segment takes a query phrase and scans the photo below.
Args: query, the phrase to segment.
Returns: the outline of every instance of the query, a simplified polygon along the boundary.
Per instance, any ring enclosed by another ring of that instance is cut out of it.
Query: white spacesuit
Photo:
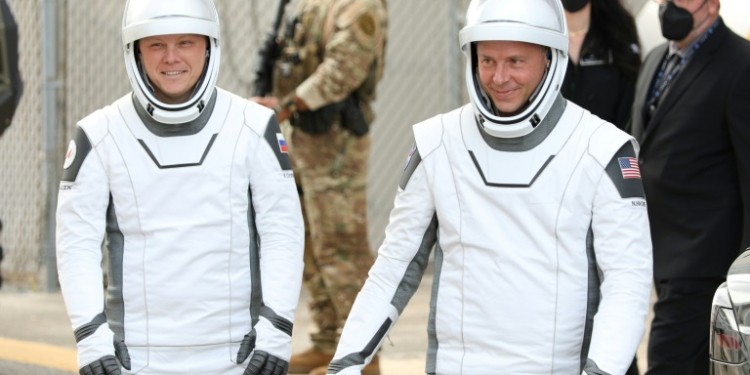
[[[57,254],[61,288],[77,340],[81,374],[121,374],[116,357],[129,374],[243,374],[254,374],[266,369],[282,371],[290,357],[292,324],[301,284],[304,229],[297,194],[284,139],[272,111],[215,87],[220,55],[218,17],[211,0],[129,0],[123,21],[125,59],[134,92],[78,122],[66,157],[60,190],[57,220]],[[183,33],[207,35],[206,67],[188,102],[176,106],[158,101],[135,53],[134,42],[147,36]],[[109,264],[106,308],[102,294],[101,245],[106,233]]]
[[[359,374],[390,330],[419,284],[434,243],[435,269],[428,329],[429,341],[426,374],[515,375],[568,374],[623,375],[629,366],[643,334],[652,278],[651,244],[644,195],[636,159],[637,145],[631,137],[560,96],[559,89],[567,63],[567,30],[561,4],[553,0],[473,0],[469,8],[466,27],[460,33],[461,46],[467,56],[467,82],[472,103],[414,126],[415,144],[401,180],[385,238],[376,261],[345,325],[329,374]],[[507,39],[550,47],[545,75],[525,109],[514,116],[499,116],[477,81],[475,42]]]

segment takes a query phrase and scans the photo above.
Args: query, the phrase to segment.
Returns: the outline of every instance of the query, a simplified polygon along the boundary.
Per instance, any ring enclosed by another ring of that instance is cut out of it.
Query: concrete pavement
[[[52,294],[36,293],[14,290],[0,290],[0,375],[69,375],[77,373],[75,343],[62,298],[59,293]],[[381,353],[381,367],[383,375],[401,375],[424,374],[425,356],[427,345],[426,323],[429,310],[429,302],[431,283],[431,275],[425,275],[423,282],[384,343]],[[310,346],[309,333],[312,329],[306,299],[306,295],[303,291],[299,304],[293,334],[293,351],[298,352],[306,349]],[[645,370],[645,337],[638,354],[641,373]]]

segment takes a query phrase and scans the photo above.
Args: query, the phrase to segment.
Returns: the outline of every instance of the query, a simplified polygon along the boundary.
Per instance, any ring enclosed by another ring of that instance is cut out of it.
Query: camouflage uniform
[[[321,350],[333,352],[348,314],[374,260],[367,241],[366,198],[367,165],[371,145],[370,132],[360,137],[341,127],[339,118],[335,117],[329,131],[319,134],[310,134],[286,122],[282,124],[301,196],[306,228],[304,281],[311,297],[310,310],[319,330],[312,338],[314,346]],[[376,85],[382,75],[387,19],[385,0],[302,0],[298,5],[296,22],[293,27],[285,27],[286,35],[281,41],[282,52],[275,66],[273,96],[281,98],[296,95],[312,110],[343,100],[356,91],[365,121],[370,125],[374,118],[371,107]]]

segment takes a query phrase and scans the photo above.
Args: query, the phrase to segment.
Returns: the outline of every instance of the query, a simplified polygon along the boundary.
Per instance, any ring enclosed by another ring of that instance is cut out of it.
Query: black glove
[[[252,351],[253,351],[255,347],[256,337],[257,335],[254,327],[249,333],[245,335],[237,355],[237,363],[240,364],[244,362]]]
[[[290,120],[291,125],[311,134],[321,134],[329,131],[334,121],[336,115],[340,115],[340,123],[342,128],[347,129],[357,136],[362,136],[369,131],[369,127],[359,106],[359,101],[355,93],[340,102],[334,103],[322,107],[313,111],[306,111],[296,112]]]
[[[120,367],[117,361],[114,356],[108,355],[110,356],[105,356],[85,366],[79,370],[79,375],[121,375]]]
[[[129,354],[127,347],[124,342],[124,340],[114,341],[115,353],[117,358],[123,367],[128,370],[131,370],[131,362]]]
[[[342,107],[338,102],[313,111],[306,111],[296,112],[290,119],[290,124],[310,134],[321,134],[329,131],[333,123],[336,114],[341,111]]]
[[[131,368],[131,363],[127,347],[124,342],[124,340],[119,340],[114,342],[115,353],[117,358],[116,360],[114,356],[105,356],[85,366],[79,370],[79,375],[121,375],[120,364],[129,371]]]
[[[369,127],[359,106],[359,101],[356,93],[347,98],[344,102],[343,108],[341,112],[341,123],[342,127],[351,131],[355,135],[359,137],[363,136],[369,131]]]
[[[255,351],[252,356],[248,365],[243,375],[287,375],[289,365],[287,361],[283,360],[264,351]]]

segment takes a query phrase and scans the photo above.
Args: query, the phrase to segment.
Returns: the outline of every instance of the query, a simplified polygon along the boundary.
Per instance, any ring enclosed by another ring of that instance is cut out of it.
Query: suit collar
[[[630,133],[641,143],[645,126],[645,120],[644,116],[646,103],[656,72],[660,67],[661,62],[666,54],[668,49],[668,44],[664,43],[654,48],[645,60],[638,77],[636,85],[637,89],[635,94],[631,120]]]

